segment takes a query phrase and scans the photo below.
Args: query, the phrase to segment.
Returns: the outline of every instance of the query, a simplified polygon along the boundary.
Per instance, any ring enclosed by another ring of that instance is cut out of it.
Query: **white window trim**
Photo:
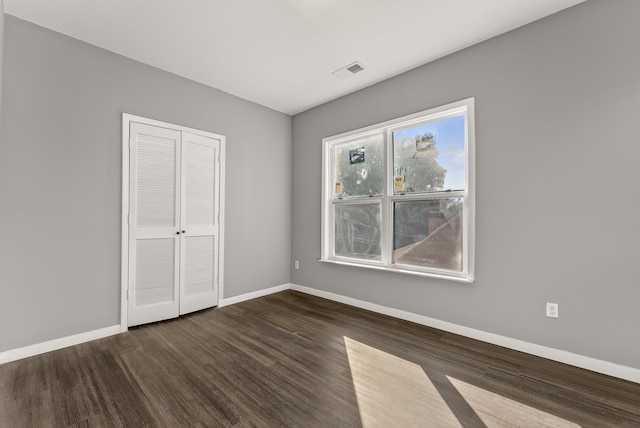
[[[321,256],[320,261],[330,263],[429,277],[445,279],[468,283],[474,283],[475,263],[475,123],[474,98],[468,98],[463,100],[340,134],[323,138],[322,159],[322,181]],[[342,142],[372,135],[380,132],[384,134],[386,150],[385,177],[386,194],[381,197],[366,197],[341,200],[340,203],[359,202],[381,200],[382,219],[381,226],[381,240],[382,258],[381,263],[343,257],[333,256],[334,243],[333,218],[334,195],[332,147]],[[394,130],[423,122],[441,119],[451,116],[459,115],[465,112],[466,124],[466,189],[462,191],[436,192],[397,196],[393,194],[392,172],[393,164],[393,148],[389,141],[389,137]],[[441,269],[391,264],[392,233],[391,229],[393,220],[392,202],[396,200],[419,200],[458,197],[463,197],[464,202],[463,223],[463,271],[459,272]]]

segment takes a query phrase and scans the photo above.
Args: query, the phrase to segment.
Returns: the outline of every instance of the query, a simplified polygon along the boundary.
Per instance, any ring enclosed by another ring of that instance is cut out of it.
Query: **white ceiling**
[[[580,0],[179,0],[3,0],[6,13],[148,64],[288,114],[294,114],[403,72],[584,1]],[[355,61],[362,62],[365,70],[346,79],[339,79],[331,73]]]

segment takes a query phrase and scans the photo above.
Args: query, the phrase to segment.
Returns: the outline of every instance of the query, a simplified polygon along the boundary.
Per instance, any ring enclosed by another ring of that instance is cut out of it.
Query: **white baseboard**
[[[527,342],[439,320],[421,315],[360,300],[291,283],[290,288],[293,290],[316,296],[412,322],[445,331],[530,354],[596,372],[633,382],[640,383],[640,369],[600,360],[569,352]]]
[[[120,333],[121,329],[120,324],[108,327],[73,335],[36,344],[24,347],[3,352],[0,353],[0,364],[2,364],[52,351],[106,337]]]
[[[229,298],[223,299],[219,301],[218,307],[222,307],[227,306],[249,300],[290,289],[291,284],[282,284],[284,285],[275,286],[270,288],[257,291]]]

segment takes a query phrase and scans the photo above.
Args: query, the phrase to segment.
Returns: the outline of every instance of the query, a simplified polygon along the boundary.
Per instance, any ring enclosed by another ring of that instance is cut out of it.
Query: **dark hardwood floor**
[[[211,427],[224,426],[247,427],[447,427],[451,426],[474,427],[640,427],[640,384],[623,381],[488,344],[292,291],[288,291],[222,308],[199,312],[174,320],[133,328],[127,333],[6,364],[0,366],[0,428],[39,427]]]

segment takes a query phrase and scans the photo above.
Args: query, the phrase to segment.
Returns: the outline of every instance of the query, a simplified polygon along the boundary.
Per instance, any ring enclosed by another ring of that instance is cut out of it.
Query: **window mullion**
[[[381,260],[385,266],[391,265],[391,256],[393,249],[393,213],[392,204],[390,197],[393,193],[393,145],[390,137],[391,133],[387,131],[384,135],[385,153],[385,193],[382,202],[382,245],[381,250],[382,255]]]

